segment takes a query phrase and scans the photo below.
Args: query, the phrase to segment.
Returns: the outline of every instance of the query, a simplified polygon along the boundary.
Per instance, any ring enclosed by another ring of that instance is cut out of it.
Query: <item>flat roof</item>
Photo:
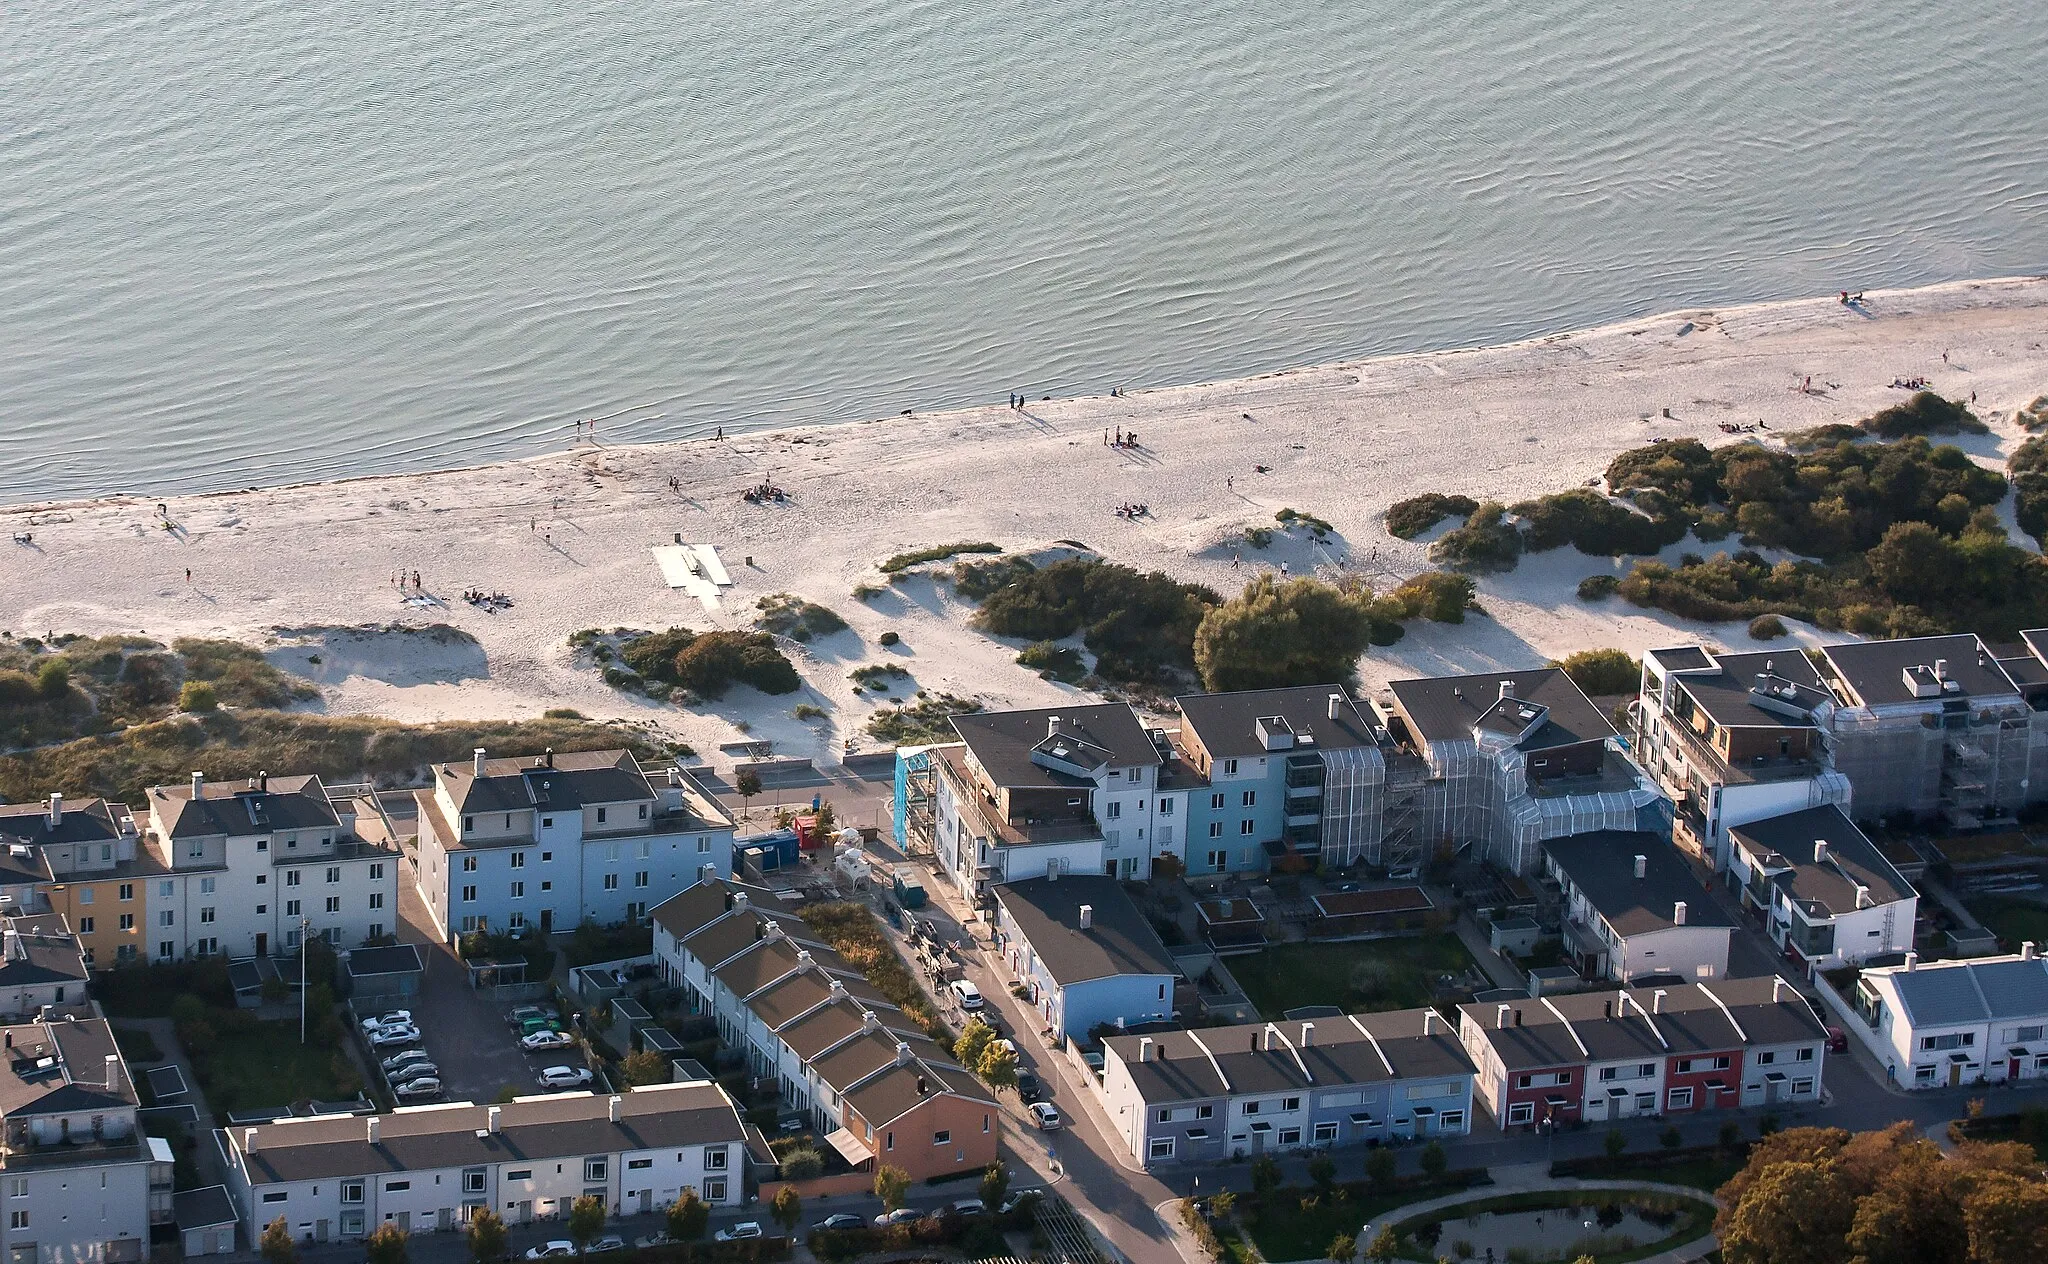
[[[235,1224],[239,1218],[225,1185],[214,1185],[197,1189],[176,1192],[173,1196],[173,1213],[175,1222],[181,1231]]]
[[[1727,929],[1732,924],[1672,845],[1654,834],[1605,830],[1543,842],[1541,847],[1617,933],[1626,936],[1673,929],[1676,903],[1686,902],[1686,926]],[[1644,857],[1644,877],[1634,876],[1634,859]]]
[[[1826,805],[1732,827],[1730,831],[1739,845],[1771,869],[1773,858],[1790,868],[1776,878],[1778,885],[1813,912],[1840,914],[1855,911],[1857,886],[1866,887],[1874,904],[1886,904],[1918,894],[1896,868],[1837,806]],[[1826,843],[1825,859],[1817,859],[1818,843]]]
[[[1170,976],[1178,973],[1161,938],[1116,881],[1104,875],[1054,877],[1042,877],[998,885],[993,894],[1054,980],[1062,986],[1121,975]],[[1091,929],[1079,930],[1079,910],[1084,904],[1091,907]]]
[[[1269,750],[1257,727],[1260,719],[1279,718],[1295,739],[1295,748],[1307,751],[1377,745],[1373,730],[1378,721],[1370,703],[1355,702],[1341,684],[1187,695],[1176,698],[1186,728],[1193,731],[1213,758],[1242,757],[1289,753]],[[1339,699],[1335,720],[1328,715],[1332,697]]]
[[[1313,897],[1313,902],[1325,917],[1344,917],[1427,910],[1435,906],[1421,887],[1407,885],[1369,890],[1324,893]]]
[[[1163,760],[1132,708],[1123,703],[1085,705],[965,714],[952,717],[951,724],[979,764],[996,784],[1007,787],[1070,787],[1092,783],[1085,778],[1059,772],[1031,759],[1032,752],[1052,738],[1053,722],[1080,764],[1093,757],[1113,767],[1156,766]]]
[[[1938,660],[1943,662],[1949,679],[1961,686],[1961,693],[1942,696],[1981,697],[2016,694],[2019,690],[1975,634],[1950,635],[1830,645],[1821,649],[1840,679],[1860,704],[1871,706],[1932,701],[1936,698],[1916,699],[1904,679],[1905,671],[1915,668],[1931,669]]]
[[[1392,681],[1390,687],[1416,738],[1427,742],[1472,740],[1473,731],[1500,701],[1500,685],[1511,684],[1515,698],[1547,708],[1543,724],[1518,744],[1523,750],[1536,750],[1603,740],[1616,735],[1612,724],[1561,669],[1548,667],[1515,671]]]
[[[348,974],[358,978],[379,975],[422,972],[424,966],[417,947],[411,943],[352,949],[347,954]]]
[[[1813,727],[1813,721],[1761,706],[1753,691],[1760,676],[1773,677],[1818,694],[1814,702],[1830,700],[1818,671],[1806,656],[1796,649],[1715,655],[1718,672],[1673,675],[1671,679],[1717,724],[1732,727]]]
[[[161,1103],[185,1095],[189,1090],[180,1068],[174,1064],[147,1069],[143,1075],[154,1099]]]

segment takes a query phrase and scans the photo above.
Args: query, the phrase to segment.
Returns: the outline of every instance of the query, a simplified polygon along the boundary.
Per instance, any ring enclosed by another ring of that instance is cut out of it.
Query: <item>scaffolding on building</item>
[[[906,856],[935,855],[936,771],[930,754],[932,746],[898,748],[894,782],[894,841]]]
[[[1941,712],[1918,710],[1880,712],[1867,708],[1836,708],[1821,731],[1831,765],[1854,785],[1854,807],[1858,817],[1879,818],[1901,813],[1919,817],[1944,817],[1953,828],[1968,829],[2010,820],[2027,802],[2042,797],[2031,775],[2036,750],[2048,737],[2048,717],[2017,705],[1972,710],[1951,700]]]
[[[1321,832],[1318,847],[1324,865],[1343,868],[1362,861],[1379,865],[1385,817],[1387,762],[1381,751],[1372,745],[1321,750],[1320,754]],[[1290,763],[1290,779],[1295,771]]]

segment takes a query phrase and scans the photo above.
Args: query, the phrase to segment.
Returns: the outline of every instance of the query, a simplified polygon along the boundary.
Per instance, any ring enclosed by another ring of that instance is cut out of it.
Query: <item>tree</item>
[[[1865,555],[1872,581],[1883,591],[1899,601],[1922,605],[1940,603],[1955,591],[1960,568],[1956,544],[1929,523],[1910,521],[1894,523],[1885,533],[1879,544]]]
[[[902,1206],[911,1182],[909,1175],[902,1168],[885,1164],[876,1171],[873,1184],[873,1191],[883,1204],[885,1211],[894,1211]]]
[[[488,1207],[483,1207],[471,1217],[468,1228],[470,1258],[473,1264],[497,1264],[508,1255],[508,1235],[504,1223],[497,1213]]]
[[[1261,1201],[1281,1184],[1282,1174],[1278,1162],[1269,1154],[1263,1154],[1252,1163],[1250,1175],[1253,1192]]]
[[[1676,1125],[1670,1125],[1661,1131],[1659,1138],[1660,1145],[1669,1150],[1677,1150],[1683,1143],[1682,1134]]]
[[[1400,1245],[1392,1226],[1385,1226],[1378,1231],[1367,1250],[1367,1257],[1382,1264],[1387,1264],[1398,1257]]]
[[[708,1229],[710,1209],[693,1188],[685,1188],[669,1206],[666,1213],[666,1232],[671,1239],[684,1242],[700,1240]]]
[[[1333,1237],[1326,1252],[1326,1258],[1338,1264],[1346,1264],[1355,1257],[1357,1250],[1356,1238],[1352,1234],[1341,1232]]]
[[[1641,668],[1639,662],[1620,649],[1589,649],[1576,652],[1551,665],[1559,667],[1583,692],[1592,697],[1626,694],[1633,695],[1641,685]]]
[[[998,1208],[1007,1196],[1010,1180],[1009,1176],[1001,1161],[989,1163],[984,1170],[979,1189],[979,1196],[984,1204],[991,1210]]]
[[[1727,1210],[1727,1227],[1719,1236],[1726,1264],[1843,1264],[1849,1257],[1844,1241],[1855,1207],[1850,1188],[1831,1159],[1815,1162],[1779,1162],[1761,1169],[1749,1184],[1740,1202]]]
[[[408,1264],[408,1233],[394,1222],[384,1222],[364,1240],[368,1264]]]
[[[1610,1129],[1605,1136],[1604,1143],[1606,1154],[1610,1162],[1618,1162],[1626,1149],[1628,1144],[1626,1136],[1618,1129]]]
[[[259,1247],[260,1253],[266,1264],[297,1264],[299,1256],[298,1246],[287,1225],[285,1217],[281,1215],[267,1224],[261,1236]]]
[[[1217,1219],[1228,1220],[1234,1215],[1237,1197],[1234,1191],[1224,1190],[1209,1198],[1211,1214]]]
[[[1243,594],[1206,613],[1194,638],[1194,658],[1206,690],[1217,692],[1345,681],[1353,676],[1357,659],[1370,643],[1374,623],[1371,594],[1304,578],[1281,583],[1269,572],[1246,586]]]
[[[763,792],[762,781],[758,773],[751,769],[740,771],[734,780],[734,790],[743,799],[743,812],[750,798]]]
[[[621,1078],[627,1087],[638,1087],[666,1083],[668,1076],[668,1068],[661,1054],[651,1050],[645,1050],[628,1055],[621,1063]]]
[[[1328,1154],[1320,1153],[1310,1159],[1307,1169],[1310,1180],[1320,1195],[1327,1196],[1334,1188],[1336,1172],[1336,1163]]]
[[[1395,1181],[1397,1162],[1391,1150],[1381,1147],[1375,1147],[1368,1152],[1365,1167],[1367,1176],[1375,1188],[1382,1190],[1389,1188]]]
[[[577,1197],[572,1205],[567,1221],[567,1232],[579,1255],[602,1234],[607,1217],[607,1208],[603,1198],[593,1195],[585,1195]]]
[[[1013,1087],[1017,1084],[1018,1055],[1014,1047],[991,1042],[983,1051],[975,1066],[976,1073],[993,1088],[999,1089]]]
[[[787,1233],[793,1230],[802,1217],[803,1211],[801,1198],[794,1185],[785,1184],[777,1192],[770,1205],[770,1215]]]
[[[2029,1264],[2040,1259],[2041,1244],[2048,1241],[2048,1185],[2000,1172],[1982,1176],[1964,1200],[1963,1207],[1970,1255],[1975,1264]]]
[[[983,1055],[995,1039],[994,1030],[978,1016],[966,1022],[954,1045],[954,1056],[958,1064],[971,1070],[977,1067]]]
[[[1440,1141],[1432,1140],[1424,1148],[1419,1157],[1420,1165],[1427,1176],[1433,1181],[1440,1179],[1448,1168],[1448,1157]]]

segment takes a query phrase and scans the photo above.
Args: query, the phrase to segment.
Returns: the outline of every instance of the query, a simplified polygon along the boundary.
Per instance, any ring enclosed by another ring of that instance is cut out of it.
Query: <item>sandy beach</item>
[[[866,662],[898,662],[918,688],[978,697],[991,706],[1043,704],[1075,692],[1013,664],[1017,647],[974,633],[949,586],[914,577],[865,602],[851,595],[892,553],[958,541],[987,540],[1026,554],[1062,540],[1080,542],[1107,558],[1234,592],[1261,567],[1349,567],[1384,588],[1428,567],[1425,545],[1385,534],[1387,505],[1427,490],[1512,500],[1594,481],[1615,453],[1662,437],[1738,442],[1719,425],[1764,423],[1769,433],[1858,419],[1905,397],[1891,381],[1923,375],[1947,397],[1971,398],[1994,432],[1961,440],[1976,459],[1997,467],[2020,438],[2012,412],[2048,389],[2048,279],[2029,277],[1868,294],[1860,310],[1828,298],[1660,315],[1505,346],[1374,359],[1194,386],[927,414],[666,446],[607,447],[603,437],[549,457],[470,469],[166,499],[141,494],[0,509],[9,534],[33,535],[0,551],[0,625],[16,631],[229,636],[258,644],[323,688],[315,709],[416,720],[529,715],[552,706],[651,723],[706,752],[743,736],[774,741],[777,753],[834,759],[889,697],[854,691],[846,674]],[[1572,596],[1579,578],[1626,566],[1560,549],[1479,584],[1484,613],[1456,626],[1421,623],[1360,666],[1368,687],[1402,676],[1529,665],[1581,648],[1611,645],[1633,650],[1686,638],[1750,645],[1740,625],[1703,625]],[[758,598],[783,591],[833,608],[852,628],[791,650],[807,689],[774,699],[740,688],[715,707],[687,711],[609,689],[567,643],[583,627],[749,626]],[[649,549],[677,539],[715,545],[733,580],[717,613],[665,583]],[[1282,507],[1320,516],[1336,530],[1322,551],[1289,536],[1260,551],[1243,545],[1244,527],[1270,525]],[[506,593],[513,605],[493,614],[461,599],[467,589]],[[740,492],[766,480],[787,493],[786,504],[749,504]],[[417,570],[422,594],[400,593],[393,576]],[[824,707],[824,719],[796,720],[798,702]],[[1137,432],[1135,449],[1105,443],[1116,431]],[[439,623],[475,638],[419,635]],[[1136,520],[1116,514],[1126,502],[1150,508]]]

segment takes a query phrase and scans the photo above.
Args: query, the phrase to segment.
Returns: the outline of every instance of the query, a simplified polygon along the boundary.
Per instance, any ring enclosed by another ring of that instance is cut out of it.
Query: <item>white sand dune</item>
[[[891,553],[937,544],[986,539],[1020,551],[1072,540],[1117,560],[1233,591],[1263,565],[1313,566],[1320,558],[1298,531],[1261,552],[1236,543],[1287,506],[1329,521],[1339,550],[1383,587],[1427,567],[1424,544],[1387,537],[1381,518],[1389,503],[1429,489],[1510,500],[1588,482],[1617,451],[1663,437],[1732,442],[1717,423],[1764,421],[1772,431],[1857,419],[1904,397],[1887,383],[1920,374],[1998,423],[1995,436],[1965,446],[1992,465],[2019,439],[2012,412],[2048,389],[2048,280],[2033,277],[1871,293],[1860,312],[1826,299],[1657,315],[1501,347],[1392,357],[1209,384],[735,437],[723,442],[577,450],[515,463],[442,473],[353,480],[168,500],[168,530],[149,496],[125,496],[0,510],[8,529],[35,539],[0,550],[0,624],[23,634],[62,631],[231,636],[268,644],[276,627],[452,624],[476,639],[473,647],[389,635],[333,641],[314,675],[330,712],[377,712],[400,720],[529,714],[555,706],[655,723],[706,752],[747,732],[788,752],[832,757],[885,697],[852,691],[846,672],[865,662],[900,662],[921,688],[1025,705],[1074,695],[1014,665],[1015,649],[971,632],[951,587],[914,577],[864,604],[849,595]],[[1683,636],[1748,644],[1740,627],[1703,627],[1611,601],[1588,607],[1571,596],[1578,578],[1616,565],[1565,551],[1528,558],[1514,574],[1481,581],[1482,616],[1455,627],[1422,623],[1362,665],[1369,684],[1411,674],[1528,664],[1591,645],[1641,648]],[[784,699],[739,690],[711,710],[691,713],[611,691],[571,653],[566,637],[582,627],[746,626],[761,595],[788,591],[839,610],[853,630],[793,650],[808,687]],[[716,616],[666,582],[650,551],[680,535],[717,546],[733,578]],[[745,504],[739,492],[766,478],[789,492],[786,505]],[[510,594],[513,608],[489,614],[460,600],[467,587]],[[419,570],[424,594],[402,596],[393,576]],[[801,722],[790,711],[803,700],[827,708],[827,719]],[[1106,446],[1104,433],[1137,430],[1137,451]],[[313,645],[300,639],[279,661],[303,661]],[[1131,501],[1150,507],[1135,520],[1114,513]],[[883,650],[876,638],[893,629],[903,644]]]

